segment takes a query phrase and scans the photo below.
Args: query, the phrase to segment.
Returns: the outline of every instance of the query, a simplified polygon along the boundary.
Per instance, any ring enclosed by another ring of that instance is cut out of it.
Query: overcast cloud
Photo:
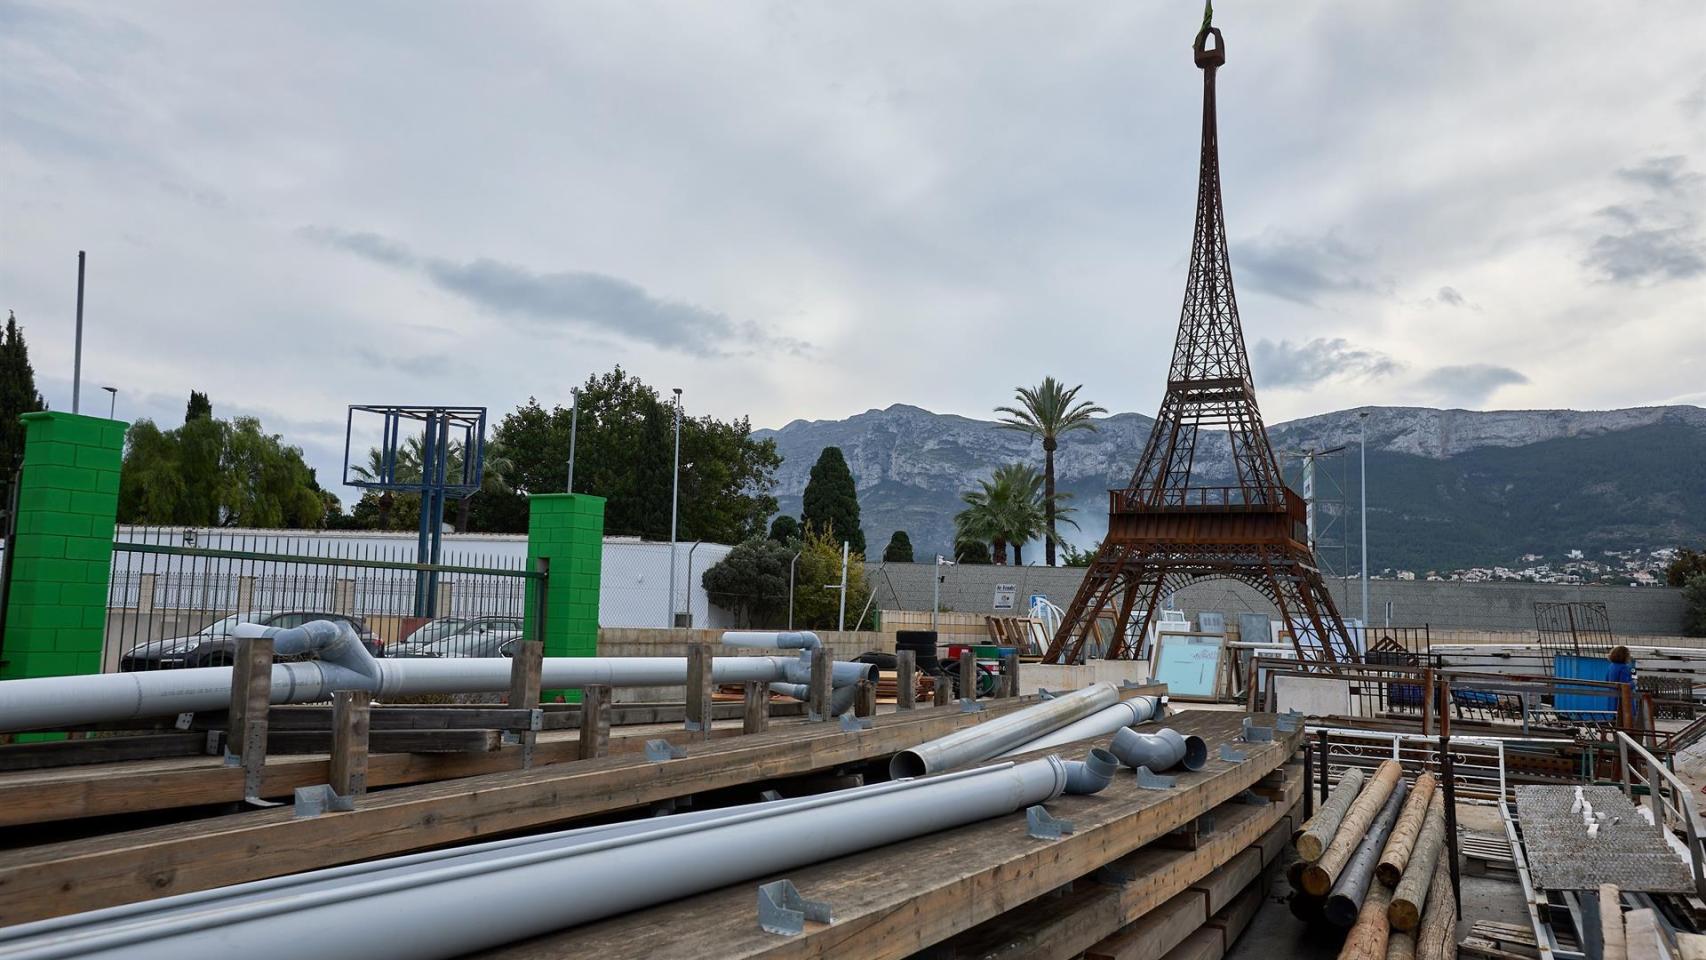
[[[1200,12],[1175,4],[992,5],[979,2],[460,3],[377,0],[224,4],[5,0],[0,16],[0,309],[16,310],[53,406],[68,408],[76,250],[89,250],[85,401],[117,385],[119,416],[180,417],[189,389],[208,391],[221,413],[253,412],[335,474],[348,403],[483,404],[499,415],[531,396],[562,403],[572,385],[618,363],[660,388],[683,387],[688,410],[773,426],[905,402],[984,418],[1019,385],[1052,373],[1110,409],[1152,413],[1160,398],[1184,280],[1195,199],[1201,80],[1188,51]],[[1218,76],[1223,188],[1240,307],[1268,423],[1361,404],[1606,408],[1697,397],[1706,376],[1706,74],[1697,61],[1706,8],[1695,0],[1659,0],[1641,11],[1663,31],[1634,31],[1622,6],[1454,2],[1435,4],[1221,4],[1229,60]]]

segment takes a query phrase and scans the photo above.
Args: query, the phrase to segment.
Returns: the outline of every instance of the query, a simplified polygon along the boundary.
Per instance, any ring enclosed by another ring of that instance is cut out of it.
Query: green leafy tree
[[[860,512],[855,482],[841,450],[837,447],[825,447],[812,468],[803,494],[801,523],[827,536],[839,537],[849,542],[853,551],[862,555],[865,551],[865,539],[860,524]]]
[[[1706,637],[1706,572],[1694,576],[1683,587],[1683,598],[1685,603],[1684,624],[1684,635],[1695,637]]]
[[[10,486],[15,468],[21,460],[24,443],[24,424],[18,419],[22,414],[46,409],[45,402],[36,387],[34,372],[28,354],[28,349],[14,314],[9,314],[3,337],[0,341],[0,510],[5,510],[10,503]]]
[[[989,565],[991,561],[989,546],[986,542],[980,539],[957,539],[954,545],[955,559],[957,563],[968,565]]]
[[[754,537],[738,545],[702,575],[701,581],[711,603],[734,613],[740,626],[752,628],[781,627],[787,623],[788,577],[794,552],[792,547],[771,539]]]
[[[192,390],[186,406],[185,422],[212,417],[213,412],[210,400],[207,394]]]
[[[1099,542],[1087,550],[1080,550],[1070,543],[1061,543],[1064,565],[1068,567],[1089,567],[1100,549]]]
[[[771,522],[768,539],[781,543],[786,543],[800,539],[800,525],[797,519],[788,515],[779,515]]]
[[[580,389],[574,489],[606,497],[606,527],[610,532],[659,540],[669,537],[673,464],[673,408],[655,390],[619,368],[589,379]],[[682,419],[679,534],[683,539],[736,543],[763,534],[778,505],[769,492],[780,460],[772,440],[753,440],[749,421],[687,416]],[[524,532],[526,495],[562,491],[566,484],[571,412],[566,406],[547,410],[532,398],[497,424],[492,443],[501,445],[510,464],[505,478],[519,509],[504,509],[497,503],[476,507],[475,513],[500,514],[519,525],[506,529],[481,527],[499,532]]]
[[[242,526],[266,528],[318,528],[328,523],[328,502],[298,447],[286,445],[279,436],[265,432],[256,418],[238,418],[230,422],[200,416],[173,430],[163,431],[149,420],[139,420],[128,433],[119,494],[119,522],[200,526]]]
[[[1050,376],[1035,388],[1016,388],[1018,407],[997,407],[995,412],[1007,415],[999,422],[1003,427],[1025,432],[1041,439],[1044,454],[1043,501],[1046,527],[1045,556],[1047,565],[1054,566],[1056,561],[1057,526],[1055,454],[1062,436],[1076,430],[1096,430],[1093,415],[1107,412],[1104,408],[1086,401],[1075,400],[1083,385],[1067,388]]]
[[[798,628],[834,630],[839,622],[840,604],[839,589],[825,589],[826,584],[840,585],[842,569],[842,536],[807,525],[801,542],[795,593],[795,623]],[[858,619],[870,596],[862,554],[854,552],[849,554],[847,576],[846,624],[848,629],[859,629]]]
[[[1668,565],[1665,572],[1667,584],[1672,587],[1683,587],[1695,577],[1706,573],[1706,552],[1699,552],[1682,547]]]
[[[893,533],[883,555],[883,562],[909,563],[914,562],[914,550],[906,530],[898,530]]]

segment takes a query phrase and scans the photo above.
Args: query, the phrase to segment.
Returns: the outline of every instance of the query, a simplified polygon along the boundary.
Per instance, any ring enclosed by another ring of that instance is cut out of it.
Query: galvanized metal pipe
[[[545,849],[526,839],[504,848],[484,844],[471,855],[424,855],[209,891],[0,930],[0,958],[7,960],[166,960],[240,953],[248,960],[295,960],[303,956],[360,956],[369,960],[450,958],[680,897],[1022,809],[1057,797],[1067,786],[1067,766],[1053,758],[849,790],[770,806],[756,805],[686,823],[672,817],[645,822],[656,829],[585,834],[566,847]],[[825,823],[858,824],[858,829],[825,829]]]
[[[512,663],[506,658],[372,658],[348,624],[319,621],[288,629],[238,625],[237,636],[272,636],[277,655],[316,653],[320,660],[273,664],[270,701],[275,704],[318,702],[339,690],[366,690],[381,698],[416,694],[502,692],[509,690]],[[199,668],[0,681],[0,731],[29,730],[228,708],[232,667]],[[542,660],[541,686],[548,689],[606,686],[667,686],[686,683],[687,658],[660,657],[640,658],[553,657]],[[810,676],[809,651],[801,657],[719,657],[712,660],[713,683],[772,682],[806,683]],[[842,661],[832,664],[832,685],[840,689],[872,677],[874,665]]]
[[[1102,682],[936,739],[896,754],[890,762],[890,777],[919,776],[988,759],[1107,707],[1119,700],[1119,691],[1113,684]]]
[[[1146,722],[1156,717],[1161,707],[1161,697],[1141,696],[1126,700],[1122,700],[1088,716],[997,755],[1003,757],[1036,751],[1114,733],[1121,728]]]

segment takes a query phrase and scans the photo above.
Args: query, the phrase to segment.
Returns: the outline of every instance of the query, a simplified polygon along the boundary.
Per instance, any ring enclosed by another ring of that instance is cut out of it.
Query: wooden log
[[[744,702],[743,723],[742,734],[762,733],[768,729],[769,719],[769,692],[768,685],[759,681],[750,681],[745,683],[743,688]]]
[[[1390,929],[1387,918],[1390,894],[1381,884],[1372,884],[1356,922],[1348,934],[1339,955],[1340,960],[1385,960]]]
[[[1627,960],[1628,954],[1620,891],[1615,884],[1602,884],[1598,889],[1598,909],[1602,941],[1601,960]]]
[[[916,652],[908,648],[896,651],[896,709],[901,710],[913,710],[916,705]]]
[[[1397,762],[1388,760],[1384,762],[1351,804],[1327,848],[1304,872],[1305,889],[1313,896],[1326,896],[1400,779],[1400,768]]]
[[[1338,926],[1347,928],[1353,926],[1358,918],[1369,887],[1373,884],[1375,867],[1405,803],[1407,785],[1400,781],[1390,795],[1378,816],[1346,865],[1328,896],[1324,911],[1327,918]]]
[[[371,693],[367,691],[336,691],[334,695],[334,718],[333,739],[329,770],[329,783],[335,793],[341,796],[355,796],[365,793],[369,739],[369,720]]]
[[[1444,790],[1436,790],[1422,831],[1417,841],[1415,851],[1391,898],[1389,918],[1393,927],[1401,931],[1414,931],[1419,923],[1435,873],[1436,863],[1444,861],[1441,855],[1445,835]]]
[[[1295,892],[1304,892],[1302,877],[1304,869],[1308,866],[1307,862],[1300,859],[1292,862],[1286,869],[1286,878],[1288,883]]]
[[[1360,768],[1346,770],[1327,799],[1303,827],[1297,838],[1295,845],[1303,861],[1312,862],[1318,860],[1333,839],[1346,812],[1356,799],[1364,784],[1365,774]]]
[[[1292,892],[1287,901],[1289,911],[1299,920],[1312,926],[1327,924],[1323,914],[1324,898],[1313,897],[1300,890]]]
[[[1416,939],[1413,934],[1404,932],[1394,932],[1389,935],[1386,956],[1386,960],[1416,960]]]
[[[1455,960],[1457,949],[1456,924],[1456,907],[1452,894],[1448,865],[1443,857],[1436,860],[1435,871],[1421,925],[1416,934],[1416,960]]]
[[[609,744],[609,705],[613,688],[601,685],[583,687],[577,755],[580,760],[590,760],[607,755]]]
[[[1416,780],[1410,791],[1402,812],[1392,830],[1389,839],[1376,867],[1376,874],[1380,882],[1389,887],[1395,887],[1401,878],[1423,826],[1437,783],[1432,773],[1422,773]]]

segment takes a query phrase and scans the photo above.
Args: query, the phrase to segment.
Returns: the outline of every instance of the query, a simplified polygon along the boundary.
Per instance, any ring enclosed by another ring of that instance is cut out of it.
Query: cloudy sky
[[[0,1],[0,309],[16,310],[51,405],[69,409],[76,250],[89,251],[84,409],[106,410],[100,384],[119,386],[119,417],[177,418],[190,388],[209,391],[219,413],[256,413],[336,476],[348,403],[485,404],[497,415],[529,397],[565,402],[568,386],[619,363],[660,388],[682,386],[690,409],[777,427],[794,418],[837,418],[897,401],[982,417],[1016,385],[1056,374],[1112,410],[1154,411],[1180,304],[1194,199],[1201,80],[1187,49],[1200,15],[1189,3],[860,3],[32,2]],[[1706,400],[1706,6],[1699,3],[1260,3],[1223,0],[1216,12],[1230,58],[1219,79],[1228,230],[1246,333],[1269,422],[1360,404],[1599,408]]]

